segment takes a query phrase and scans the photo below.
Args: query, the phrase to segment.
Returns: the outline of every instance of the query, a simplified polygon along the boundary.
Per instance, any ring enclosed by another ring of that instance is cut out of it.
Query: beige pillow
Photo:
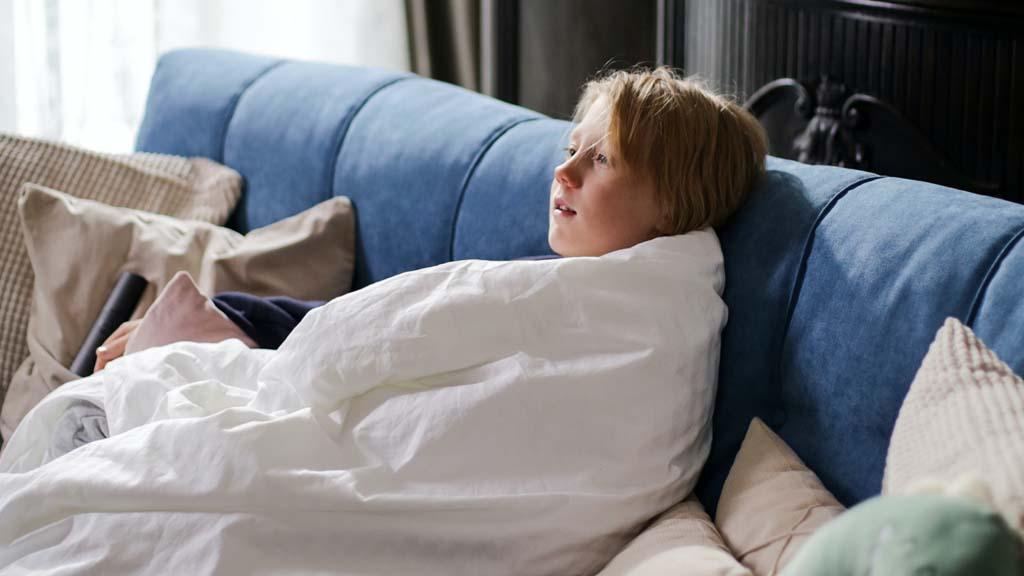
[[[179,270],[191,274],[202,292],[242,291],[258,295],[284,295],[307,300],[327,300],[349,291],[354,262],[355,222],[349,199],[336,197],[292,217],[242,235],[232,230],[197,221],[187,221],[135,210],[117,208],[28,184],[18,203],[26,245],[35,275],[28,339],[30,356],[17,370],[0,416],[0,431],[6,439],[27,412],[55,387],[76,377],[68,369],[121,272],[135,272],[151,282],[134,316],[139,318],[157,294]]]
[[[0,133],[0,303],[0,404],[15,369],[29,355],[26,339],[33,280],[31,268],[23,243],[17,216],[17,197],[22,184],[30,182],[62,190],[74,196],[93,199],[109,204],[220,224],[226,221],[241,195],[241,178],[235,171],[207,160],[148,154],[121,156],[103,155],[61,144]]]
[[[659,516],[612,560],[597,576],[750,576],[751,572],[737,561],[724,543],[720,534],[698,500],[693,495]]]
[[[779,437],[761,419],[755,418],[750,426],[724,485],[717,509],[715,521],[725,541],[739,560],[757,576],[778,574],[817,529],[844,511],[843,507],[821,483],[819,479]]]
[[[1013,529],[1024,535],[1024,382],[960,321],[949,317],[938,331],[912,383],[899,412],[889,446],[883,483],[883,494],[902,494],[912,491],[915,484],[934,478],[946,482],[956,482],[965,477],[975,476],[984,481],[991,493],[992,502]]]

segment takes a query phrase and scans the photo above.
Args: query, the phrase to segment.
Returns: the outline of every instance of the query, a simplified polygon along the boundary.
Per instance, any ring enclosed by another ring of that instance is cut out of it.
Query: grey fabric
[[[52,449],[55,456],[63,455],[77,448],[94,441],[107,438],[109,434],[106,415],[103,409],[91,402],[84,400],[74,400],[57,421],[52,440]]]

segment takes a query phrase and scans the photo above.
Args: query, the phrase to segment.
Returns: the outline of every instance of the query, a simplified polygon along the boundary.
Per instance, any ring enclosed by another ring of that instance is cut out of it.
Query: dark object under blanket
[[[303,301],[287,297],[271,297],[263,298],[239,292],[226,292],[215,295],[212,300],[215,305],[221,311],[261,348],[277,349],[307,313],[314,308],[323,305],[324,301]]]

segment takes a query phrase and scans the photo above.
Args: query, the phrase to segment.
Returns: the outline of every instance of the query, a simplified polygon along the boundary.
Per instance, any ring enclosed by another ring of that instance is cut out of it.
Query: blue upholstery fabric
[[[884,467],[885,452],[875,447],[886,447],[902,401],[937,330],[950,315],[966,322],[970,306],[989,267],[1012,236],[1024,225],[1024,207],[919,182],[889,178],[870,181],[849,191],[820,221],[806,260],[806,274],[798,288],[780,360],[782,420],[773,423],[780,435],[845,503],[858,502],[876,493],[878,474]]]
[[[719,493],[752,418],[757,415],[774,428],[785,420],[777,374],[792,294],[802,273],[803,258],[820,215],[849,191],[876,177],[866,173],[770,159],[765,178],[742,209],[719,231],[723,251],[726,275],[724,298],[729,308],[729,319],[723,334],[711,453],[698,487],[698,494],[709,510],[713,510]]]
[[[1019,375],[1024,375],[1024,297],[1024,227],[1020,227],[1015,237],[1006,243],[1005,251],[989,272],[987,284],[981,292],[976,303],[971,325],[977,335],[1005,362]]]
[[[149,90],[145,115],[138,134],[136,148],[141,151],[204,157],[223,162],[225,135],[239,99],[255,80],[281,62],[274,59],[223,51],[197,50],[183,50],[166,54],[159,60]]]
[[[544,119],[521,123],[513,127],[495,142],[479,164],[463,198],[455,229],[453,259],[512,259],[524,254],[539,254],[552,253],[547,242],[549,192],[554,169],[564,155],[561,148],[565,146],[571,126],[566,122]]]
[[[380,91],[367,103],[353,121],[337,161],[334,192],[352,199],[358,219],[356,263],[354,286],[362,286],[404,271],[443,263],[452,259],[452,246],[457,210],[480,161],[494,144],[516,125],[542,118],[537,113],[481,97],[477,94],[440,82],[419,78],[396,83]]]
[[[888,439],[902,400],[931,340],[946,315],[968,321],[982,339],[1019,372],[1024,371],[1024,306],[1019,295],[1024,277],[1024,207],[942,187],[854,171],[770,159],[769,172],[746,206],[720,230],[727,275],[725,297],[730,315],[723,337],[712,451],[697,492],[711,512],[751,417],[759,416],[777,430],[843,503],[851,505],[879,492]],[[273,60],[216,51],[185,51],[165,55],[157,69],[138,146],[139,150],[210,156],[238,169],[247,179],[246,200],[232,224],[241,231],[286,217],[334,194],[351,197],[359,221],[355,286],[359,287],[398,273],[459,258],[508,259],[550,252],[546,244],[548,186],[570,125],[462,89],[402,73]]]
[[[408,76],[401,73],[309,63],[289,62],[278,65],[253,82],[239,100],[225,140],[224,161],[246,176],[247,190],[232,222],[233,226],[243,231],[267,225],[284,216],[292,215],[333,196],[334,173],[338,151],[353,118],[367,99],[377,91]]]

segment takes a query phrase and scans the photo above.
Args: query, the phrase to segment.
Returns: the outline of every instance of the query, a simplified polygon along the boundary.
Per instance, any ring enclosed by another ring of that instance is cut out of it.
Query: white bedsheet
[[[250,350],[234,340],[212,345],[181,343],[125,357],[97,375],[64,385],[29,414],[0,458],[0,569],[11,574],[34,569],[47,574],[255,574],[288,573],[466,575],[584,574],[597,572],[649,518],[683,498],[692,488],[708,452],[721,329],[726,321],[722,256],[716,235],[708,230],[652,241],[600,257],[508,262],[460,261],[400,275],[337,299],[310,313],[278,351]],[[53,460],[48,452],[54,424],[69,401],[87,399],[107,410],[110,435]]]

